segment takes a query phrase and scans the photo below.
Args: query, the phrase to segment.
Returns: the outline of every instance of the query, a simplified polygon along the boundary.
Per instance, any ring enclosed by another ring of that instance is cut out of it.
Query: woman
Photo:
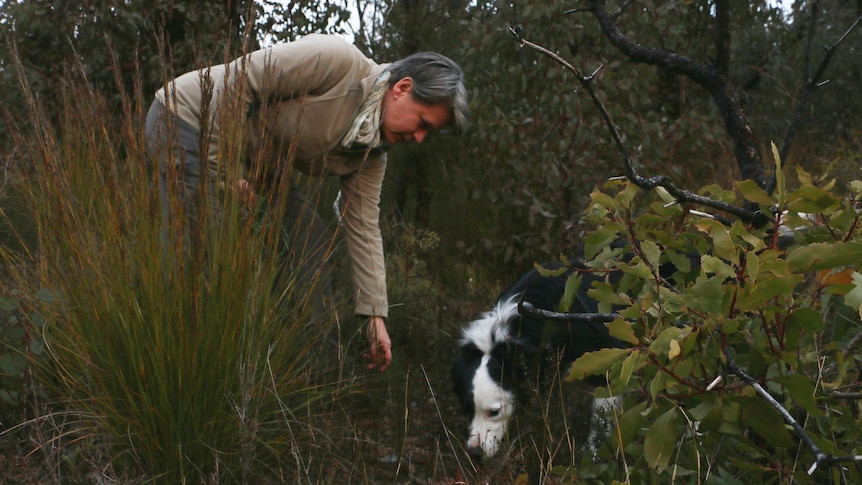
[[[437,53],[418,53],[390,64],[377,64],[341,38],[324,35],[310,35],[297,41],[253,52],[229,63],[183,74],[158,91],[146,122],[148,148],[161,160],[161,193],[163,213],[167,214],[167,189],[171,173],[179,175],[184,199],[194,195],[202,176],[216,187],[234,187],[254,198],[271,192],[294,167],[309,175],[339,175],[343,208],[341,216],[352,271],[356,314],[367,319],[368,367],[386,370],[392,362],[391,343],[385,323],[388,313],[384,258],[379,222],[379,202],[386,165],[386,152],[394,143],[422,142],[429,134],[450,127],[460,133],[468,127],[469,111],[463,73],[456,63]],[[322,221],[294,184],[290,186],[284,227],[305,239],[305,245],[319,250],[304,254],[305,271],[323,272],[325,231]],[[231,175],[219,158],[220,147],[226,146],[223,137],[234,136],[241,130],[246,162],[238,174]],[[221,113],[232,108],[246,115],[238,124]],[[237,98],[243,106],[226,107]]]

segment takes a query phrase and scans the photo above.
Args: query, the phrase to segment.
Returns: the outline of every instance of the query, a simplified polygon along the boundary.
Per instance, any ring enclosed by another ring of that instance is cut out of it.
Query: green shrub
[[[835,181],[817,179],[798,168],[792,191],[781,176],[774,198],[751,184],[740,183],[736,193],[706,186],[700,193],[733,203],[739,193],[768,213],[776,206],[789,211],[783,223],[798,230],[789,250],[778,244],[778,216],[774,225],[758,229],[737,222],[729,226],[691,213],[627,183],[613,182],[594,194],[586,216],[594,229],[584,237],[591,268],[623,272],[619,286],[599,285],[590,292],[607,309],[620,305],[620,318],[610,324],[611,333],[634,345],[629,350],[611,349],[585,355],[574,364],[569,379],[591,374],[607,374],[611,387],[606,392],[624,395],[625,407],[618,419],[618,432],[604,452],[616,461],[583,464],[580,477],[641,483],[675,481],[706,483],[787,483],[810,480],[809,468],[817,479],[849,484],[860,480],[862,469],[850,460],[858,453],[859,403],[847,392],[858,391],[860,377],[856,347],[861,330],[860,315],[862,279],[856,269],[862,255],[862,237],[855,203],[862,190],[862,182],[855,181],[840,189],[851,194],[845,198],[834,197]],[[775,408],[732,365],[750,376],[797,420],[825,456],[843,457],[847,461],[829,464],[820,459]],[[667,262],[678,268],[672,282],[660,277],[657,269]],[[700,267],[689,265],[688,254],[700,253]],[[610,248],[610,241],[622,239],[626,247]],[[816,214],[816,218],[800,217],[797,213]]]

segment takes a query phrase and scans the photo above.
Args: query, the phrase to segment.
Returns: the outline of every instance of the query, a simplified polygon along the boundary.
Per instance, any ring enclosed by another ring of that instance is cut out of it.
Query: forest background
[[[166,475],[192,481],[250,481],[258,475],[324,480],[450,482],[463,479],[481,481],[496,473],[520,476],[520,464],[489,472],[459,456],[464,432],[448,393],[447,367],[453,356],[459,326],[485,310],[503,286],[536,263],[584,253],[597,226],[594,190],[616,190],[607,180],[627,173],[617,140],[625,146],[638,173],[665,176],[675,185],[693,191],[709,185],[708,193],[733,192],[743,178],[737,144],[706,88],[671,68],[633,61],[612,44],[587,6],[602,2],[414,0],[342,1],[172,1],[8,0],[0,3],[0,28],[6,48],[0,54],[0,92],[4,123],[0,128],[0,163],[4,164],[0,201],[5,221],[0,236],[8,258],[31,270],[39,264],[22,262],[44,247],[47,224],[34,222],[31,184],[41,173],[25,133],[54,130],[62,143],[81,100],[93,94],[98,116],[128,115],[121,139],[130,141],[156,89],[176,74],[235,57],[243,51],[321,31],[344,35],[377,62],[388,62],[418,51],[433,50],[453,58],[465,69],[474,125],[463,137],[436,136],[419,146],[396,147],[391,153],[381,209],[390,285],[391,318],[396,364],[385,376],[367,376],[332,393],[353,404],[376,401],[355,411],[336,398],[314,408],[316,431],[335,421],[351,445],[314,446],[290,465],[269,458],[262,473],[258,462],[239,459],[235,469],[208,455]],[[855,204],[853,181],[859,179],[862,138],[862,65],[858,64],[862,35],[853,29],[834,52],[829,50],[862,15],[862,1],[798,1],[784,8],[765,1],[672,1],[609,2],[623,33],[648,47],[681,54],[708,65],[721,56],[716,50],[717,12],[731,11],[725,80],[744,111],[759,158],[774,162],[771,144],[789,140],[782,165],[816,175],[814,183]],[[89,480],[96,469],[125,481],[160,480],[154,458],[139,452],[103,451],[100,427],[111,428],[101,418],[84,433],[57,417],[63,398],[42,389],[64,382],[46,383],[37,362],[46,351],[38,336],[38,305],[57,300],[40,278],[34,287],[21,286],[23,270],[7,267],[9,284],[4,287],[0,341],[0,422],[6,456],[0,463],[0,478]],[[799,478],[800,467],[716,454],[713,469],[688,468],[711,483],[732,483],[744,471],[783,482]],[[614,140],[600,111],[572,71],[535,50],[522,46],[509,30],[517,26],[520,36],[555,52],[582,73],[595,73],[590,82],[622,135]],[[843,364],[845,382],[859,365],[854,352],[860,325],[852,315],[830,338],[851,362]],[[654,438],[642,474],[672,481],[665,458],[655,456]],[[822,58],[832,56],[815,89],[805,90]],[[632,472],[604,466],[590,472],[633,480]],[[329,208],[338,188],[323,186],[320,206]],[[859,474],[859,469],[828,474],[838,482]],[[571,473],[552,469],[555,481],[576,480]],[[388,431],[373,435],[373,423],[386,423]],[[853,400],[844,403],[850,416],[859,411]],[[795,111],[803,95],[812,96],[801,112]],[[843,240],[859,240],[854,224]],[[352,338],[346,346],[358,355],[361,346]]]

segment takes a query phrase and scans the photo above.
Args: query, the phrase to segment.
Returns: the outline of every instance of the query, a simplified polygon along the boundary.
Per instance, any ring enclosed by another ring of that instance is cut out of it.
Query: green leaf
[[[587,376],[604,374],[610,367],[627,356],[633,349],[606,348],[595,352],[590,352],[586,353],[576,360],[572,365],[566,380],[571,381],[578,379],[582,379]]]
[[[641,402],[625,411],[618,421],[618,425],[620,441],[613,440],[616,447],[621,444],[623,449],[636,438],[639,432],[643,427],[643,423],[647,420],[644,411],[647,406],[647,402]]]
[[[597,230],[587,236],[584,240],[585,247],[584,252],[585,257],[589,259],[594,257],[603,249],[607,247],[615,240],[619,238],[618,233],[612,228],[602,228],[604,229]]]
[[[653,272],[651,268],[646,265],[643,261],[638,261],[636,264],[628,266],[624,266],[621,268],[624,273],[632,275],[639,279],[648,280],[648,281],[653,279]]]
[[[41,288],[41,289],[37,291],[35,295],[34,295],[37,300],[48,303],[52,303],[58,300],[55,295],[52,291],[45,288]]]
[[[604,304],[608,304],[608,306],[619,305],[627,305],[629,302],[620,297],[620,296],[614,289],[612,285],[594,282],[593,287],[588,290],[587,295],[600,303],[600,312],[605,312],[605,310],[601,308]]]
[[[772,298],[783,295],[792,295],[795,285],[803,279],[801,275],[790,275],[780,278],[776,278],[759,283],[755,286],[750,287],[738,305],[739,309],[744,310],[751,309],[756,310]]]
[[[775,160],[775,180],[776,178],[775,193],[778,198],[778,207],[784,208],[785,203],[786,191],[782,163],[778,149],[775,143],[771,141],[771,146],[774,162]]]
[[[676,443],[677,436],[675,423],[677,412],[675,408],[672,408],[667,411],[655,421],[647,433],[644,444],[644,453],[647,464],[651,467],[661,471],[668,465]]]
[[[559,304],[559,312],[566,312],[572,305],[577,295],[577,293],[581,285],[583,279],[581,274],[575,272],[569,276],[566,282],[564,293]]]
[[[806,377],[798,374],[787,374],[789,375],[778,376],[774,380],[783,386],[787,391],[794,402],[798,404],[810,414],[814,416],[822,416],[824,412],[817,407],[817,401],[815,397],[815,387],[812,381]]]
[[[655,242],[648,240],[646,240],[641,242],[641,249],[649,265],[653,268],[658,268],[660,263],[661,250]]]
[[[862,259],[862,242],[852,242],[820,243],[815,243],[804,246],[797,247],[790,251],[787,256],[788,265],[794,270],[829,269],[844,266],[857,266]]]
[[[657,355],[666,356],[670,350],[672,341],[676,341],[683,333],[682,329],[675,327],[669,327],[663,330],[650,347],[650,350]]]
[[[802,307],[794,310],[790,315],[788,322],[788,329],[796,329],[801,332],[807,332],[812,333],[822,331],[825,325],[822,314],[816,309],[809,307]]]
[[[711,219],[706,219],[698,222],[696,225],[698,229],[709,234],[712,238],[713,244],[713,255],[728,261],[735,265],[739,264],[739,257],[736,246],[734,245],[728,228],[719,222]]]
[[[790,194],[788,201],[788,210],[797,212],[814,213],[820,213],[828,211],[838,207],[841,200],[822,188],[809,185],[801,187]]]
[[[15,300],[5,298],[0,295],[0,310],[5,311],[14,311],[18,306],[18,302]]]
[[[723,405],[721,400],[716,400],[711,406],[704,416],[700,419],[700,423],[698,427],[700,431],[705,433],[708,432],[719,431],[723,422]]]
[[[645,360],[640,352],[636,350],[631,353],[624,361],[620,370],[619,379],[623,386],[627,386],[633,373],[645,364]]]
[[[754,181],[750,179],[745,180],[740,182],[736,182],[736,187],[745,199],[761,205],[769,206],[774,203],[772,197]]]
[[[794,441],[785,427],[785,423],[775,408],[774,408],[766,401],[759,397],[739,397],[736,399],[740,402],[742,409],[742,422],[753,430],[772,446],[779,448],[785,448],[794,446]]]
[[[710,255],[704,255],[702,258],[702,269],[708,274],[713,274],[723,279],[735,277],[735,272],[734,268],[723,260]]]
[[[610,335],[623,341],[633,344],[637,344],[638,340],[635,334],[631,324],[626,321],[622,318],[617,318],[608,325]]]
[[[548,269],[537,263],[533,266],[541,276],[546,277],[556,277],[561,275],[565,273],[569,268],[562,266],[558,268],[554,269]]]

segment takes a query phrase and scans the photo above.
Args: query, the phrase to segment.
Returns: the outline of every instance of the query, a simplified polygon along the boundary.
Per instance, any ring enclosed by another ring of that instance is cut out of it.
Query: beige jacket
[[[377,64],[341,38],[324,35],[309,35],[297,41],[253,52],[228,64],[215,66],[184,74],[156,93],[156,98],[183,120],[201,131],[202,112],[207,112],[210,133],[206,160],[211,180],[220,180],[224,170],[219,164],[220,106],[228,97],[225,93],[242,87],[237,79],[245,80],[244,100],[247,119],[235,128],[245,131],[244,143],[250,159],[258,159],[256,151],[265,150],[268,155],[262,159],[274,166],[262,168],[273,174],[289,162],[288,149],[294,151],[293,166],[310,175],[336,175],[342,177],[343,224],[352,270],[356,301],[355,312],[360,315],[388,316],[388,309],[382,240],[379,225],[379,203],[387,156],[380,150],[369,151],[368,147],[354,147],[350,150],[342,149],[340,143],[375,81],[388,65]],[[202,79],[211,81],[212,96],[209,110],[201,110],[206,89]],[[276,146],[263,146],[259,133],[263,126],[273,134]]]

